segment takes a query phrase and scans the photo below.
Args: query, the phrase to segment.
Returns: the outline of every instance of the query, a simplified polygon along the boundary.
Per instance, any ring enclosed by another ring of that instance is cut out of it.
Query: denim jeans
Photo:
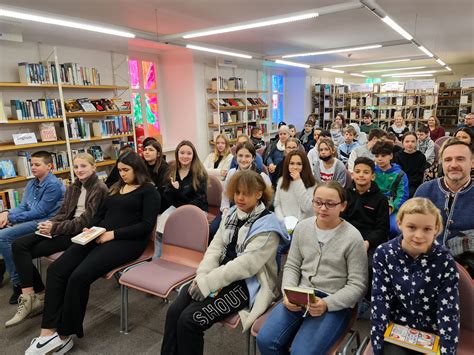
[[[2,254],[5,261],[5,265],[11,281],[14,286],[20,284],[20,280],[18,275],[16,269],[13,259],[11,246],[14,241],[19,238],[28,234],[33,233],[36,229],[38,223],[42,220],[34,220],[30,221],[21,223],[6,228],[0,229],[0,254]]]
[[[308,315],[303,318],[304,312],[291,312],[281,303],[275,307],[259,332],[257,338],[258,347],[262,355],[279,354],[287,354],[291,346],[291,354],[326,354],[333,344],[337,341],[344,331],[351,317],[352,309],[346,309],[325,313],[321,316],[315,317]]]

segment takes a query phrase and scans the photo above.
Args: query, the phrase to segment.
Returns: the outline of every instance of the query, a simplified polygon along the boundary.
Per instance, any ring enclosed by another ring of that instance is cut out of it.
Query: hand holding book
[[[114,239],[114,232],[112,231],[107,231],[101,235],[96,239],[96,243],[101,244],[105,243]]]

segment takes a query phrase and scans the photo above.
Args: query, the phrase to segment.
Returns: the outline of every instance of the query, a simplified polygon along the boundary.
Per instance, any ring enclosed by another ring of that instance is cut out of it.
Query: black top
[[[150,177],[155,185],[156,189],[157,189],[161,196],[163,195],[164,187],[167,183],[169,166],[167,162],[163,160],[162,161],[161,165],[157,173],[154,171],[155,165],[150,165],[145,162]]]
[[[374,248],[388,240],[389,230],[389,206],[387,197],[382,193],[375,182],[372,182],[371,187],[366,193],[360,194],[356,191],[354,182],[351,187],[346,189],[347,207],[340,216],[357,228],[362,235],[363,239],[369,241],[369,247]]]
[[[181,181],[178,170],[174,180],[179,182],[179,189],[175,189],[169,180],[165,185],[163,191],[163,197],[166,201],[167,207],[171,206],[178,207],[189,204],[194,205],[206,212],[208,212],[207,192],[207,179],[202,179],[199,184],[198,190],[194,191],[192,184],[192,172],[190,171],[186,177]]]
[[[120,179],[120,177],[117,165],[119,163],[116,163],[105,181],[106,186],[109,188],[116,182]]]
[[[108,195],[105,199],[97,214],[92,221],[92,225],[106,228],[107,231],[114,231],[114,238],[117,240],[125,240],[146,241],[155,226],[161,202],[160,196],[152,184],[146,183],[145,185],[135,190],[125,194]]]
[[[388,133],[392,133],[396,136],[399,141],[401,141],[403,136],[406,132],[409,132],[409,129],[406,125],[400,133],[398,133],[394,130],[392,126],[389,126],[387,130]]]
[[[424,173],[426,166],[426,157],[422,152],[418,150],[411,154],[407,153],[403,150],[394,155],[394,162],[397,163],[406,174],[408,178],[409,184],[410,189],[415,189],[423,183]]]

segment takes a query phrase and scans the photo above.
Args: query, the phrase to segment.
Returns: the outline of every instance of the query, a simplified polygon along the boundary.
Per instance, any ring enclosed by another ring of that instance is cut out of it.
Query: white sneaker
[[[65,354],[70,350],[71,350],[74,345],[73,341],[72,336],[69,336],[69,337],[63,340],[61,340],[63,343],[63,345],[57,349],[56,350],[56,351],[52,353],[58,355]]]
[[[60,338],[57,332],[50,336],[46,336],[35,338],[32,340],[30,345],[26,351],[25,350],[25,355],[42,355],[47,354],[57,349],[63,345],[63,341]]]

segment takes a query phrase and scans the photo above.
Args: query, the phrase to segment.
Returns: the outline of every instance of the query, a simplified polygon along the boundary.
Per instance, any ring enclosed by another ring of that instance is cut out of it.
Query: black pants
[[[100,245],[93,241],[84,246],[76,244],[67,249],[61,257],[49,266],[47,274],[46,292],[42,323],[42,329],[57,329],[58,334],[65,336],[76,334],[79,338],[83,336],[83,330],[82,325],[88,301],[90,285],[96,280],[115,268],[134,260],[140,256],[145,248],[146,242],[141,241],[113,240]]]
[[[183,288],[176,299],[170,306],[167,313],[165,325],[165,329],[161,351],[161,355],[169,355],[180,354],[184,355],[203,354],[204,340],[204,331],[210,328],[213,324],[226,318],[230,315],[237,312],[248,306],[249,302],[249,294],[245,281],[237,281],[223,288],[215,298],[207,297],[203,302],[197,302],[192,300],[188,293],[189,284]]]
[[[405,348],[386,342],[384,342],[384,349],[383,354],[386,355],[415,355],[420,354],[419,352],[415,351]]]
[[[72,236],[58,236],[51,239],[36,235],[37,234],[32,233],[14,241],[12,245],[12,250],[13,258],[20,280],[21,286],[22,288],[33,287],[36,293],[42,292],[45,288],[40,275],[32,260],[39,257],[48,256],[57,252],[66,250],[72,243],[70,240]]]

